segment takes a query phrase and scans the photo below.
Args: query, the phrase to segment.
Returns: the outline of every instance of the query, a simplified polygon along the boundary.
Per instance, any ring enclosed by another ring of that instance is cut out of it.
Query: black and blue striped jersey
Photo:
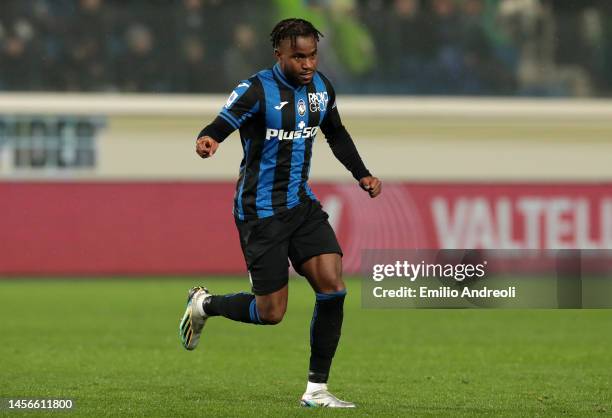
[[[293,86],[277,64],[273,68],[263,70],[246,80],[241,81],[232,92],[217,118],[201,132],[199,136],[209,136],[221,143],[233,130],[239,129],[244,155],[240,165],[234,203],[234,215],[241,220],[264,218],[294,207],[308,199],[317,200],[308,183],[313,143],[320,128],[327,138],[336,156],[353,174],[356,179],[370,175],[358,154],[350,137],[342,125],[336,106],[334,89],[328,79],[317,71],[308,85]],[[335,145],[348,140],[349,144]]]

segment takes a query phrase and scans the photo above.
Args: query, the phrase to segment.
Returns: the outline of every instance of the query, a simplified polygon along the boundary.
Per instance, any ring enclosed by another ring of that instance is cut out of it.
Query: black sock
[[[332,360],[336,350],[340,338],[343,319],[343,306],[346,293],[346,289],[336,292],[327,294],[321,293],[316,293],[316,302],[311,323],[311,354],[308,381],[315,383],[327,383]]]
[[[203,304],[203,308],[207,315],[212,316],[222,316],[235,321],[256,324],[262,324],[257,310],[255,296],[249,293],[234,293],[236,294],[218,295],[214,295],[207,299]]]

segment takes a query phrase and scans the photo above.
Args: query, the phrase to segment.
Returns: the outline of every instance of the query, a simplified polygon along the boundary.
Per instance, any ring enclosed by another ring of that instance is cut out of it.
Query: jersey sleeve
[[[222,109],[214,121],[203,129],[197,137],[210,136],[218,142],[222,142],[235,130],[240,128],[246,121],[259,111],[260,99],[257,87],[254,79],[242,80],[234,89],[231,93]]]
[[[327,89],[329,98],[328,107],[320,126],[334,155],[351,173],[355,179],[359,181],[360,179],[372,175],[364,164],[350,135],[342,123],[336,104],[336,96],[332,84],[325,78],[323,78]]]

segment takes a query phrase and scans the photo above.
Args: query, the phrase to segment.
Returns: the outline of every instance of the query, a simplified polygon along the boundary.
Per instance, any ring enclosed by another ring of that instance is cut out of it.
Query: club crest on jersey
[[[308,93],[309,107],[311,112],[321,111],[325,111],[327,107],[328,99],[328,95],[326,91],[322,92]]]
[[[319,127],[306,127],[303,129],[292,131],[288,131],[268,128],[266,131],[266,140],[278,139],[279,140],[289,140],[302,139],[313,138],[317,133]]]
[[[298,112],[299,116],[304,116],[306,112],[306,105],[303,99],[300,99],[298,102]]]

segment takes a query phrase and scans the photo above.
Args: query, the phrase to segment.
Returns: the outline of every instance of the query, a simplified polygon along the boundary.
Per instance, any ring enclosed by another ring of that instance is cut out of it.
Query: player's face
[[[318,64],[317,51],[317,42],[314,36],[304,37],[300,36],[296,38],[295,46],[291,44],[291,39],[283,39],[275,51],[276,56],[283,73],[289,80],[298,85],[305,85],[311,82],[313,76]]]

